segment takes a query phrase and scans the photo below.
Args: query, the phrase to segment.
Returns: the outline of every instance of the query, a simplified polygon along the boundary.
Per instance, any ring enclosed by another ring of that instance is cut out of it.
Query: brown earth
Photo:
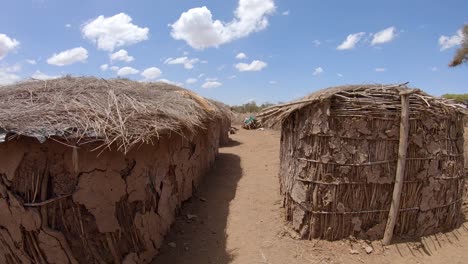
[[[170,233],[166,238],[160,254],[153,263],[175,263],[179,264],[190,263],[216,264],[239,263],[291,264],[314,263],[465,263],[468,258],[468,222],[450,233],[442,233],[409,241],[396,241],[391,246],[383,247],[379,241],[370,242],[350,239],[332,242],[315,240],[310,241],[294,240],[294,235],[286,226],[279,191],[278,171],[279,163],[279,133],[275,131],[253,131],[239,130],[237,134],[231,136],[233,140],[229,146],[222,148],[213,169],[204,179],[196,195],[185,203]],[[366,247],[373,252],[366,254]]]

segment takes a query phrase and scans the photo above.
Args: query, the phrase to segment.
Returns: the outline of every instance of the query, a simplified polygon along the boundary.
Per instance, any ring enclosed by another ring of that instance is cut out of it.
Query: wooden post
[[[406,90],[400,92],[401,100],[401,110],[400,131],[399,146],[397,166],[394,188],[393,193],[392,201],[389,213],[386,227],[383,240],[383,245],[387,245],[390,244],[393,234],[400,207],[400,201],[403,184],[406,163],[408,142],[409,128],[409,98],[410,94],[414,92],[413,90]]]

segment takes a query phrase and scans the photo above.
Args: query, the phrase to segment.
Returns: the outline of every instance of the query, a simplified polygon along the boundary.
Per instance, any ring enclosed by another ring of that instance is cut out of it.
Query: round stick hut
[[[60,79],[45,81],[30,81],[0,88],[0,263],[148,263],[156,255],[164,237],[174,219],[176,208],[191,196],[201,177],[211,166],[218,151],[219,144],[226,140],[230,123],[227,111],[220,104],[205,99],[185,89],[162,83],[143,83],[120,79],[112,80],[64,77]]]
[[[267,108],[259,116],[265,125],[282,124],[281,147],[280,184],[288,219],[296,231],[304,238],[317,238],[329,240],[336,240],[352,235],[368,239],[378,239],[383,237],[385,232],[402,236],[420,236],[455,228],[460,222],[460,214],[463,196],[463,114],[460,107],[446,100],[435,98],[417,89],[409,89],[404,85],[352,85],[321,90],[297,101]]]

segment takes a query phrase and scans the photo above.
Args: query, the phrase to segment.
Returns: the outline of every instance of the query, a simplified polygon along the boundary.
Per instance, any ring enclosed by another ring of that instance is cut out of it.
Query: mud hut
[[[281,124],[280,184],[288,219],[302,238],[317,238],[329,240],[337,240],[351,235],[368,239],[380,239],[384,234],[391,210],[395,210],[394,229],[391,235],[408,236],[420,236],[454,228],[460,223],[460,213],[463,196],[463,115],[459,107],[446,100],[435,98],[417,89],[409,89],[404,85],[352,85],[321,90],[297,101],[265,109],[259,116],[265,125]],[[392,200],[395,192],[398,167],[401,167],[399,207],[392,209]],[[407,146],[402,145],[401,124],[404,118],[408,123]],[[404,94],[407,101],[407,115],[403,118],[402,98]],[[399,159],[400,148],[403,155]]]
[[[143,83],[120,79],[112,80],[68,77],[49,81],[30,81],[0,88],[0,263],[148,263],[156,255],[164,237],[175,217],[176,208],[191,196],[201,177],[212,166],[220,144],[227,139],[229,124],[228,113],[216,103],[207,100],[187,90],[164,83]]]

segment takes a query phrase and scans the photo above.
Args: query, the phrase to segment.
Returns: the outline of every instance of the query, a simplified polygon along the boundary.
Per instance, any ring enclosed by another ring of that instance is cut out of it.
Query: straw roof
[[[407,83],[401,84],[384,85],[380,84],[364,85],[352,85],[332,87],[316,91],[298,100],[288,103],[277,105],[264,109],[261,113],[257,115],[263,125],[270,126],[274,126],[280,124],[292,114],[302,108],[328,100],[335,96],[343,98],[361,98],[363,103],[372,105],[376,108],[381,107],[399,109],[399,97],[400,92],[410,92],[415,96],[412,96],[412,103],[416,103],[419,109],[427,108],[431,108],[431,112],[435,109],[446,111],[459,111],[466,114],[465,106],[457,104],[452,100],[434,97],[418,89],[408,89]],[[395,102],[395,105],[377,106],[385,101],[388,105],[389,98]]]
[[[107,80],[90,77],[65,77],[59,79],[44,81],[32,80],[0,88],[0,134],[9,134],[36,137],[41,141],[54,136],[67,139],[73,139],[74,144],[83,144],[98,139],[104,143],[100,146],[109,146],[115,142],[121,151],[127,152],[133,145],[141,143],[149,143],[163,134],[173,132],[183,135],[194,133],[197,129],[204,128],[206,121],[215,118],[228,118],[228,109],[224,109],[220,104],[207,100],[192,92],[173,85],[162,83],[146,83],[120,79]]]

